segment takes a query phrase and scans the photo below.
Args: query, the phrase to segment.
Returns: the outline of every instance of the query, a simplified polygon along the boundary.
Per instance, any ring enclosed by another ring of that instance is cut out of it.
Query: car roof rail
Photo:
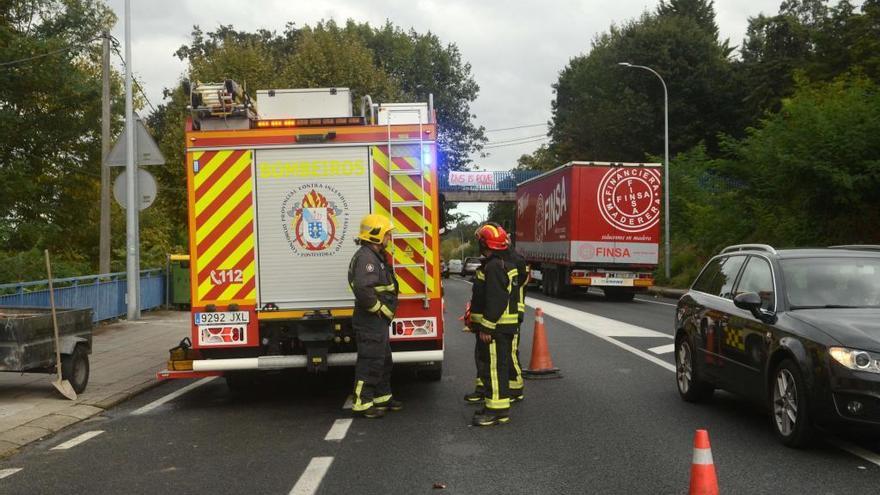
[[[862,245],[854,244],[852,245],[841,245],[829,246],[829,249],[859,250],[862,251],[880,251],[880,245]]]
[[[721,252],[721,254],[744,251],[763,251],[775,254],[778,252],[772,246],[765,244],[739,244],[726,247]]]

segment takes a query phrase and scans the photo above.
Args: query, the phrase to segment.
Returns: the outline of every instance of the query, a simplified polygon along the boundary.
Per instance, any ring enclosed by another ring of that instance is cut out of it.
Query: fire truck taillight
[[[400,319],[395,319],[391,328],[391,337],[396,339],[421,338],[429,338],[437,336],[436,318],[402,318]]]

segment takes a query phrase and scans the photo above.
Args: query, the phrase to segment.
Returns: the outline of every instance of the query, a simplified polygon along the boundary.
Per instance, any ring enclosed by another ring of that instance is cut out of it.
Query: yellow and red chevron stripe
[[[191,271],[193,306],[222,303],[254,304],[256,299],[254,222],[252,162],[252,152],[248,150],[219,150],[190,152],[188,170],[190,189],[190,240],[192,259]]]
[[[439,292],[436,255],[437,251],[435,212],[436,185],[432,181],[433,174],[428,170],[422,170],[423,184],[419,183],[418,175],[390,175],[389,170],[421,170],[420,147],[416,145],[394,146],[393,158],[389,161],[388,146],[373,146],[372,154],[373,212],[391,217],[395,225],[395,233],[425,233],[424,243],[421,237],[395,239],[392,251],[396,274],[402,295],[429,294],[433,297]],[[424,215],[421,206],[392,206],[392,201],[396,203],[405,202],[425,202]],[[427,273],[421,266],[424,262]]]

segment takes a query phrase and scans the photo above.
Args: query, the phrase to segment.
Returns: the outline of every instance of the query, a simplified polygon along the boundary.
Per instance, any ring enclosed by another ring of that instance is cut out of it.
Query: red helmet
[[[508,248],[510,241],[507,232],[499,225],[494,223],[487,223],[481,226],[476,230],[475,234],[481,246],[484,246],[491,250],[502,251]]]

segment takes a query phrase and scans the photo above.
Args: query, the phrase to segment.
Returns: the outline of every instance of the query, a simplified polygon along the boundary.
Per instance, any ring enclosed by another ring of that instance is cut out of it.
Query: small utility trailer
[[[44,373],[51,374],[56,372],[56,357],[53,330],[52,314],[50,308],[12,307],[0,307],[0,371],[23,373]],[[64,309],[58,308],[57,312],[62,370],[63,378],[69,381],[76,393],[84,392],[89,379],[89,357],[92,347],[92,309]]]

